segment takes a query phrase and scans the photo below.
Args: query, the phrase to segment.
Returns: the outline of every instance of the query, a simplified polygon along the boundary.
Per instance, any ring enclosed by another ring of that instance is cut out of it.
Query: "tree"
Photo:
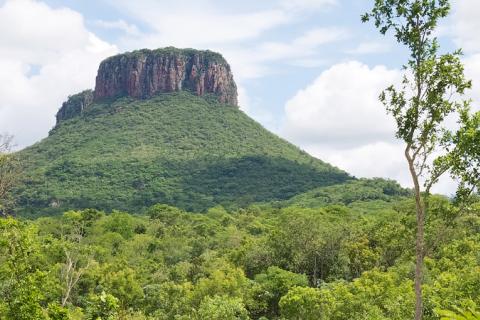
[[[223,320],[246,320],[250,319],[248,313],[243,304],[241,298],[232,298],[232,297],[216,295],[212,297],[205,297],[205,298],[200,305],[197,318],[200,319]]]
[[[115,296],[105,293],[103,290],[99,296],[96,295],[91,297],[91,300],[87,308],[87,320],[111,320],[118,319],[118,311],[119,307],[118,300]]]
[[[45,283],[45,274],[41,269],[38,263],[40,259],[38,238],[35,235],[35,229],[25,223],[20,222],[11,218],[0,219],[0,319],[14,319],[18,320],[37,319],[46,319],[41,303],[45,297],[42,283]]]
[[[74,289],[80,279],[89,268],[92,259],[88,253],[88,247],[84,246],[82,241],[85,234],[85,223],[83,212],[67,211],[63,216],[65,222],[62,226],[66,225],[65,230],[62,230],[62,244],[65,257],[65,261],[61,268],[60,279],[61,280],[63,289],[61,301],[61,306],[65,307],[68,303]]]
[[[18,160],[16,156],[11,153],[12,145],[12,141],[13,137],[7,134],[1,135],[0,133],[0,215],[6,215],[13,205],[13,201],[10,192],[17,182],[20,176],[20,168],[18,164]]]
[[[454,147],[442,160],[451,164],[451,173],[453,177],[459,179],[460,183],[457,193],[457,198],[464,202],[472,193],[480,191],[480,111],[472,115],[467,108],[462,111],[460,118],[460,129],[453,135],[448,135],[445,140],[447,147]]]
[[[404,75],[401,87],[391,86],[381,93],[380,100],[396,121],[397,127],[396,136],[405,142],[405,155],[414,187],[417,221],[415,283],[416,304],[415,309],[415,320],[421,320],[423,315],[422,283],[423,277],[424,243],[424,229],[425,213],[428,208],[428,198],[432,187],[445,172],[449,170],[450,162],[434,160],[435,155],[442,150],[442,140],[445,133],[445,118],[451,114],[468,108],[468,102],[459,100],[458,97],[463,95],[466,89],[471,88],[471,82],[465,79],[463,66],[460,60],[461,50],[442,55],[438,53],[439,46],[434,34],[439,19],[446,17],[450,10],[449,0],[376,0],[373,10],[361,16],[363,23],[372,19],[382,34],[386,34],[389,30],[393,30],[397,41],[406,46],[410,53],[408,61],[404,68]]]
[[[282,319],[301,320],[321,320],[325,319],[332,320],[354,319],[383,320],[398,320],[411,319],[413,312],[413,293],[411,281],[406,281],[395,272],[383,272],[374,269],[366,272],[352,282],[338,281],[332,282],[319,288],[308,288],[296,287],[292,288],[281,298],[280,304]]]
[[[320,292],[317,288],[303,287],[294,287],[288,291],[288,293],[282,297],[279,303],[279,308],[280,306],[282,316],[287,319],[296,320],[321,320],[328,319],[329,314],[329,310],[326,310],[329,304],[331,305],[333,301],[328,301],[330,304],[324,303]]]
[[[268,307],[268,317],[274,317],[279,314],[278,305],[281,297],[287,293],[290,288],[297,287],[304,287],[308,286],[308,281],[305,275],[298,274],[273,266],[272,266],[267,269],[265,273],[259,274],[255,277],[255,281],[260,284],[263,294],[257,298],[265,300]]]

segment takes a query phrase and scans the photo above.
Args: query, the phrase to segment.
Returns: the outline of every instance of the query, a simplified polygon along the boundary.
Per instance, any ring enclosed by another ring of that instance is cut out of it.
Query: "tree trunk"
[[[417,228],[416,251],[416,256],[415,279],[415,293],[416,297],[415,312],[415,320],[421,320],[423,316],[423,302],[422,293],[423,271],[424,242],[424,211],[422,207],[420,210],[417,210]]]
[[[424,229],[424,207],[422,202],[420,186],[418,176],[414,164],[414,160],[410,155],[410,146],[408,146],[405,153],[409,166],[410,173],[414,184],[414,188],[416,208],[416,220],[417,224],[416,241],[416,253],[415,280],[415,320],[422,320],[423,316],[423,306],[422,289],[423,275]]]

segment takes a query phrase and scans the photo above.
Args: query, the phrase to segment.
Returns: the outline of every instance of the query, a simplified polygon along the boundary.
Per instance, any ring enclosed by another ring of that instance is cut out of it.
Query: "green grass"
[[[214,97],[198,97],[185,92],[160,95],[148,100],[136,100],[125,98],[93,105],[81,116],[62,122],[50,132],[49,137],[19,153],[24,160],[26,176],[24,182],[16,192],[20,213],[32,215],[58,213],[68,209],[92,208],[137,211],[156,203],[166,203],[191,211],[203,211],[218,204],[228,207],[241,207],[256,202],[283,200],[317,187],[342,183],[352,178],[344,172],[309,155],[293,145],[269,132],[235,107],[223,105],[215,101]]]

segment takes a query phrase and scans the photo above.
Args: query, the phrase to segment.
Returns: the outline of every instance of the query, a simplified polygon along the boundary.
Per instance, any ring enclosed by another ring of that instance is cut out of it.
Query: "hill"
[[[368,179],[363,179],[349,181],[345,183],[315,188],[306,192],[295,196],[281,203],[282,206],[293,206],[309,208],[319,208],[331,205],[345,205],[351,207],[366,202],[375,202],[394,203],[398,201],[412,196],[412,191],[401,187],[396,181],[378,178]]]
[[[72,208],[98,208],[104,210],[127,210],[135,212],[156,203],[167,203],[190,211],[202,211],[219,203],[227,207],[245,206],[251,203],[286,199],[315,187],[336,184],[351,179],[349,175],[311,156],[289,143],[269,132],[234,106],[225,105],[217,100],[215,96],[197,96],[187,91],[161,93],[149,99],[139,99],[124,97],[107,101],[95,102],[79,115],[60,121],[47,138],[20,152],[20,156],[24,159],[26,176],[25,182],[17,192],[20,213],[29,215],[59,213]]]

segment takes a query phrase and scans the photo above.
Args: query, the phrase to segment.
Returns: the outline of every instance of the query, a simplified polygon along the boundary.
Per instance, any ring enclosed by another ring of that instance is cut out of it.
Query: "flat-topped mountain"
[[[203,51],[191,49],[180,49],[170,47],[161,49],[151,50],[145,49],[117,55],[104,60],[100,65],[96,79],[95,91],[87,90],[69,97],[68,101],[63,104],[57,115],[57,123],[81,114],[90,105],[95,101],[101,101],[107,99],[113,99],[126,96],[135,98],[148,99],[160,93],[187,91],[199,96],[210,95],[216,96],[219,102],[230,105],[237,106],[237,88],[229,64],[220,54],[207,50]]]
[[[136,98],[148,98],[160,93],[173,92],[186,90],[200,96],[210,93],[217,95],[220,102],[232,105],[237,105],[237,89],[229,65],[221,55],[215,52],[186,49],[165,48],[165,49],[150,50],[146,49],[118,55],[104,60],[100,65],[96,79],[95,94],[96,100],[121,96],[128,96]]]
[[[57,124],[45,139],[19,153],[24,160],[26,174],[23,185],[16,191],[20,213],[33,215],[59,213],[69,209],[92,208],[137,212],[156,203],[164,203],[195,211],[201,211],[220,204],[229,207],[245,206],[252,203],[286,199],[314,188],[336,184],[352,179],[347,173],[309,155],[293,145],[271,133],[242,112],[236,104],[236,88],[229,66],[220,55],[206,51],[169,49],[143,50],[109,58],[100,65],[96,88],[69,97],[57,113]]]

